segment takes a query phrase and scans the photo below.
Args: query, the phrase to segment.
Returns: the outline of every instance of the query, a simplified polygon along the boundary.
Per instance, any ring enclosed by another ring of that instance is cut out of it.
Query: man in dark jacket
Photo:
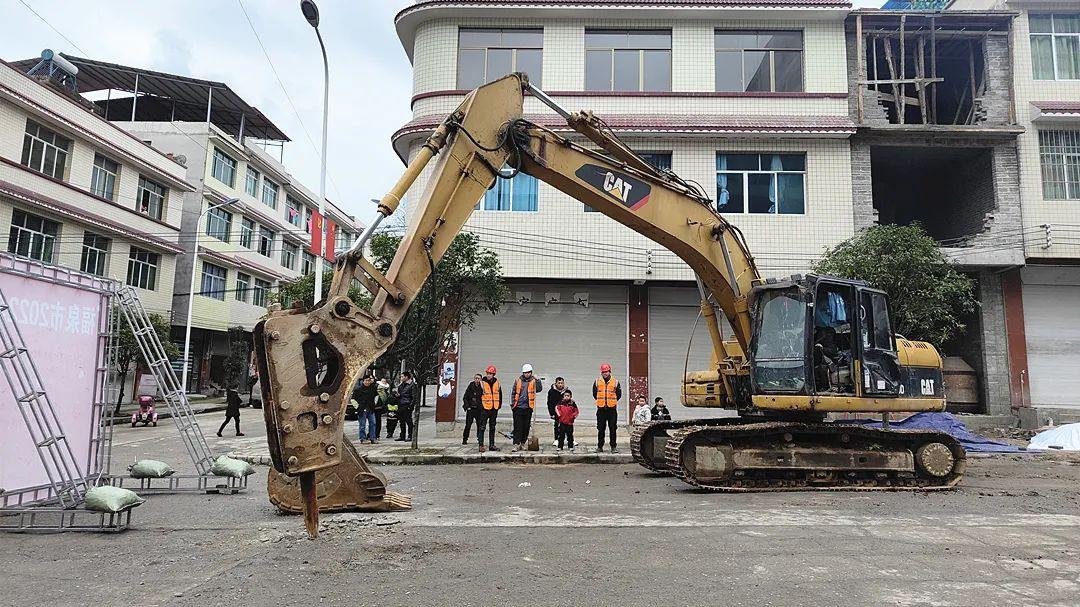
[[[398,400],[398,417],[401,429],[399,436],[396,440],[401,441],[411,440],[414,432],[413,412],[416,396],[416,387],[410,371],[403,371],[400,376],[400,381],[396,389]]]
[[[475,374],[472,381],[468,386],[465,391],[463,399],[463,408],[466,414],[465,425],[462,442],[463,445],[467,445],[469,438],[471,428],[475,422],[479,443],[482,447],[483,443],[483,433],[482,426],[485,420],[483,412],[482,401],[482,395],[483,393],[481,385],[482,376],[479,374]]]
[[[564,377],[557,377],[553,385],[549,390],[547,396],[547,405],[550,416],[554,424],[554,434],[555,440],[552,446],[558,446],[559,440],[561,433],[561,426],[557,416],[556,407],[563,401],[563,395],[566,389]]]
[[[245,436],[240,430],[240,413],[241,399],[237,390],[231,388],[226,391],[226,416],[217,433],[218,438],[222,436],[222,432],[228,424],[230,420],[234,420],[235,424],[236,436]]]
[[[359,425],[359,442],[367,441],[374,445],[378,436],[376,429],[374,408],[377,391],[373,377],[367,375],[355,385],[351,398],[355,403]]]

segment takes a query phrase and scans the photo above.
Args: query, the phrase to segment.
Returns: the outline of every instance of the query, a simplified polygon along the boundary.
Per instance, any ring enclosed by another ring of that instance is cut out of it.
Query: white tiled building
[[[85,103],[31,77],[5,63],[0,63],[0,229],[8,252],[110,278],[136,287],[147,311],[170,318],[177,256],[181,251],[181,218],[184,198],[196,188],[186,180],[185,169],[179,163],[95,114]]]
[[[682,177],[702,184],[731,222],[743,229],[763,273],[770,277],[805,272],[824,249],[853,235],[849,137],[855,130],[848,114],[844,19],[851,5],[827,0],[697,1],[494,2],[485,0],[452,2],[419,1],[397,14],[396,28],[414,67],[413,120],[394,135],[394,147],[403,160],[412,157],[431,129],[459,104],[466,90],[513,70],[523,71],[564,108],[594,110],[633,148]],[[520,176],[491,190],[466,226],[499,254],[513,295],[497,317],[484,316],[461,336],[459,374],[464,378],[494,362],[508,383],[523,362],[531,362],[546,383],[564,375],[582,403],[591,403],[589,388],[601,362],[611,362],[628,395],[664,396],[669,405],[679,401],[679,382],[699,302],[691,271],[670,252],[531,177]],[[554,113],[529,96],[525,103],[525,116],[565,132]],[[688,368],[704,368],[708,361],[707,335],[698,327]],[[445,404],[438,419],[453,420]],[[676,405],[675,415],[692,414]]]

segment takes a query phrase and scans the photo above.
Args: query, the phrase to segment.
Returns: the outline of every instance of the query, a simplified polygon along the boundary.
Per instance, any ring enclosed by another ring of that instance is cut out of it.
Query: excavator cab
[[[751,380],[754,394],[895,397],[901,394],[901,374],[895,339],[892,333],[886,294],[860,281],[811,275],[786,281],[769,281],[757,288],[754,310],[755,331],[751,344]]]

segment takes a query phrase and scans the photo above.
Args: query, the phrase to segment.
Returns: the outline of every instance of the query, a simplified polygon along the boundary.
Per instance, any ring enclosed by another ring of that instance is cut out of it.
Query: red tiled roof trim
[[[1031,104],[1045,113],[1080,113],[1080,101],[1033,101]]]

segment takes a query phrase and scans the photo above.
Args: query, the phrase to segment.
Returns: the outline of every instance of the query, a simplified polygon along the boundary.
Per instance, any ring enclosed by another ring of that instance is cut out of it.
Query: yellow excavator
[[[690,406],[732,409],[738,416],[652,423],[633,432],[633,456],[648,468],[669,472],[698,487],[719,491],[763,491],[825,489],[940,489],[958,484],[966,463],[962,446],[945,432],[892,430],[824,420],[829,413],[887,413],[943,410],[942,361],[933,346],[893,335],[886,294],[859,281],[815,275],[763,280],[740,230],[722,217],[703,188],[644,161],[592,112],[569,113],[516,73],[477,88],[431,134],[390,192],[379,201],[377,216],[349,251],[339,257],[328,296],[310,309],[275,310],[255,327],[254,338],[273,468],[267,483],[271,501],[284,511],[304,512],[309,533],[316,536],[319,511],[409,509],[409,497],[387,491],[385,477],[370,468],[343,434],[344,409],[355,379],[394,343],[400,320],[486,191],[498,180],[523,171],[671,250],[695,272],[701,296],[701,314],[713,343],[710,369],[684,374],[683,402]],[[364,247],[383,219],[394,213],[407,190],[435,158],[423,195],[411,203],[408,228],[385,275],[363,256]],[[522,117],[525,95],[536,97],[600,149],[590,150]],[[360,309],[347,295],[355,279],[373,294],[371,309]],[[731,328],[734,341],[723,340],[717,307]]]

